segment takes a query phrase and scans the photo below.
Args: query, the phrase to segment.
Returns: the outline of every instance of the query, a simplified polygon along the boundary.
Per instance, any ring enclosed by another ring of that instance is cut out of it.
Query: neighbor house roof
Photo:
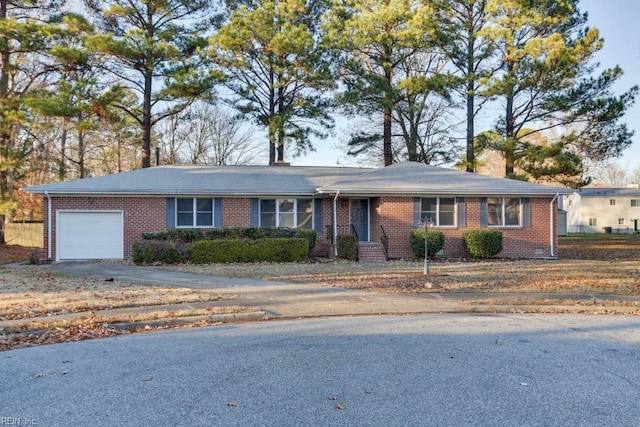
[[[576,192],[582,197],[600,197],[604,198],[619,197],[627,197],[640,198],[640,189],[636,188],[582,188],[581,190]]]
[[[346,196],[403,195],[511,195],[525,196],[550,195],[572,192],[567,189],[479,175],[412,162],[405,162],[377,169],[334,167],[288,166],[161,166],[110,175],[29,187],[25,190],[32,193],[58,195],[165,195],[250,196],[293,196],[334,195],[339,192]]]

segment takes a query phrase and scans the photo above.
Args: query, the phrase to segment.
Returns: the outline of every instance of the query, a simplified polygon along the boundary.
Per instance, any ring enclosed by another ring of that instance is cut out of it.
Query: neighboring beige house
[[[569,195],[563,195],[562,207],[567,213],[567,232],[572,233],[638,233],[640,229],[640,185],[634,184],[626,188],[584,188]]]

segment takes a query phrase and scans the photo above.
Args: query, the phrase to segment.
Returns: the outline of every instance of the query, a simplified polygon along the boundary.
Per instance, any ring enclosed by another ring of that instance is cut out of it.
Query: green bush
[[[192,262],[200,264],[215,263],[256,262],[299,262],[307,260],[309,252],[308,240],[303,238],[267,238],[254,240],[243,239],[209,240],[202,240],[194,242],[189,245],[189,250]]]
[[[417,228],[412,230],[410,238],[411,249],[413,254],[416,258],[424,258],[425,254],[425,232],[424,228]],[[434,258],[436,254],[442,250],[444,245],[444,235],[442,231],[432,229],[428,231],[428,254],[429,258]]]
[[[176,242],[191,243],[203,240],[236,240],[240,239],[253,240],[272,238],[305,238],[308,242],[310,253],[315,246],[317,237],[316,231],[312,229],[291,228],[259,227],[223,227],[219,228],[200,229],[198,228],[170,229],[164,231],[143,233],[143,239],[148,240],[164,240]]]
[[[134,243],[132,249],[132,259],[135,264],[149,264],[159,262],[166,264],[173,264],[188,261],[189,256],[184,244],[181,242],[174,242],[163,240],[145,240]]]
[[[353,260],[353,261],[357,260],[357,237],[352,234],[342,234],[337,236],[337,257],[343,259]]]
[[[496,230],[478,229],[471,229],[463,232],[462,237],[464,246],[469,255],[475,258],[490,258],[499,254],[503,248],[503,236],[501,232]]]

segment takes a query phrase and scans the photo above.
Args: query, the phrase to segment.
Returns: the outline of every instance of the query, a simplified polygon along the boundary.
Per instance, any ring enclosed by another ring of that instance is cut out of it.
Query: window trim
[[[275,223],[274,227],[281,228],[280,224],[280,202],[284,200],[294,200],[293,213],[292,211],[294,224],[292,228],[299,228],[298,223],[298,216],[300,212],[298,210],[298,200],[308,201],[311,207],[311,212],[309,212],[311,222],[309,227],[303,229],[310,229],[315,230],[315,204],[313,198],[292,198],[284,197],[282,198],[260,198],[258,202],[258,225],[263,227],[262,220],[262,201],[271,200],[275,202]]]
[[[487,197],[487,227],[492,228],[524,228],[524,201],[522,197],[509,197],[502,196],[498,197]],[[506,225],[506,199],[518,199],[518,224],[514,224]],[[488,208],[490,199],[501,199],[500,218],[501,224],[489,224],[489,210]]]
[[[430,224],[434,228],[458,228],[458,198],[454,196],[436,196],[432,197],[420,197],[420,220],[423,224],[426,217],[425,213],[422,209],[424,199],[436,199],[436,221]],[[449,199],[453,199],[453,225],[440,225],[440,217],[441,213],[440,204],[440,198]]]
[[[175,228],[215,228],[215,214],[216,204],[214,198],[206,197],[175,197],[174,202]],[[179,225],[178,204],[178,200],[187,200],[191,198],[192,204],[192,220],[191,225]],[[197,211],[197,204],[198,200],[207,200],[211,202],[211,225],[197,225],[197,216],[199,212],[205,212],[203,211]]]
[[[630,207],[640,207],[640,199],[630,199]]]

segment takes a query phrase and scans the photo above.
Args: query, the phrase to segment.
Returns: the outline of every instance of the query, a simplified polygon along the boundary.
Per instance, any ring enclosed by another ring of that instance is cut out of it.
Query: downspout
[[[339,196],[340,192],[341,191],[337,191],[333,201],[333,236],[334,250],[334,254],[337,258],[338,253],[337,248],[337,200]]]
[[[559,195],[558,191],[550,203],[550,255],[551,257],[555,257],[555,249],[554,240],[555,242],[554,236],[555,238],[554,231],[554,216],[553,205],[556,200],[559,196]]]
[[[51,249],[52,238],[51,234],[52,230],[52,224],[51,211],[52,213],[51,200],[48,191],[45,190],[45,196],[47,199],[47,220],[48,218],[47,225],[47,259],[51,261],[52,255],[52,247]]]

